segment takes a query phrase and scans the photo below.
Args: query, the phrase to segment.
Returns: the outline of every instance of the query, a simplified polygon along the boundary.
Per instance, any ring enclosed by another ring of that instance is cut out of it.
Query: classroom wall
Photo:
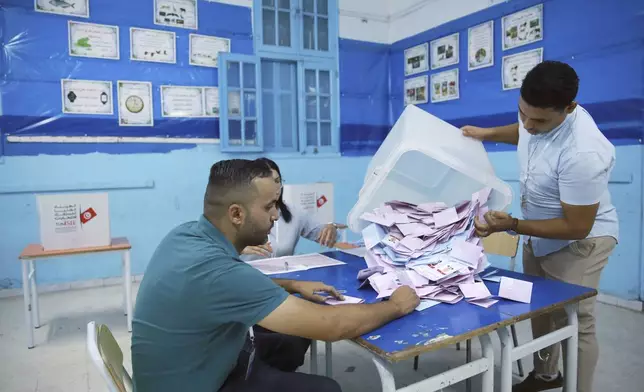
[[[404,49],[456,32],[460,32],[460,99],[441,103],[420,105],[421,108],[457,126],[467,125],[492,126],[516,122],[518,90],[502,92],[501,79],[501,64],[502,56],[540,47],[544,47],[544,58],[568,62],[575,68],[581,79],[578,101],[593,115],[600,128],[616,146],[617,163],[609,187],[620,218],[620,242],[602,276],[600,291],[627,299],[644,298],[643,286],[642,219],[644,202],[642,197],[644,76],[644,3],[638,0],[544,0],[512,0],[444,24],[392,44],[390,56],[392,108],[394,119],[403,111]],[[544,3],[544,41],[503,52],[501,48],[501,16],[541,3]],[[493,67],[472,71],[467,71],[467,29],[492,19],[495,23],[495,63]],[[486,146],[499,177],[512,185],[515,195],[512,211],[515,215],[520,216],[517,162],[515,148],[488,144]],[[463,2],[445,2],[435,1],[430,7],[436,4],[447,17],[458,14]],[[419,15],[417,21],[409,20],[408,30],[421,29],[425,23]],[[426,74],[448,70],[455,67],[446,67]],[[506,261],[496,258],[495,263],[508,265]]]

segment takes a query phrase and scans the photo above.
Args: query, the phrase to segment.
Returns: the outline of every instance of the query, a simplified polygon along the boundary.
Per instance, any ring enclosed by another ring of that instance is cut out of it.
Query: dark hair
[[[278,200],[277,205],[283,218],[285,222],[289,223],[292,219],[292,214],[290,210],[286,205],[283,200],[282,194],[281,192]],[[277,172],[281,180],[282,175],[280,170],[277,164],[273,161],[267,158],[260,158],[255,161],[260,162],[265,165],[270,169],[274,170]]]
[[[226,198],[233,192],[237,191],[238,195],[232,196],[238,199],[231,202],[242,202],[244,197],[248,195],[248,191],[254,178],[268,178],[272,177],[272,172],[266,165],[256,161],[241,159],[233,159],[229,160],[222,160],[212,165],[204,199],[204,210],[224,204]]]
[[[521,96],[525,102],[531,106],[543,109],[553,108],[559,110],[563,110],[571,104],[577,96],[579,84],[579,79],[577,74],[573,68],[566,63],[555,61],[544,61],[536,66],[528,72],[522,84],[521,91]]]

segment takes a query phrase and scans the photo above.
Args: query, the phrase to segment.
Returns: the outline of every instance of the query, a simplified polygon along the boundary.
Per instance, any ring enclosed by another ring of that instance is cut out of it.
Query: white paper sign
[[[454,34],[431,41],[430,45],[431,47],[431,69],[433,70],[460,63],[459,62],[459,33],[454,33]]]
[[[482,68],[489,67],[494,65],[494,44],[493,39],[494,21],[490,21],[468,29],[468,70],[474,70]]]
[[[218,56],[220,52],[230,52],[230,40],[228,39],[218,37],[195,34],[190,34],[189,55],[191,65],[210,67],[218,67]]]
[[[154,126],[153,115],[153,110],[152,87],[150,82],[144,82],[118,81],[119,115],[119,126]]]
[[[165,117],[201,117],[204,115],[203,100],[203,89],[200,87],[186,86],[161,86],[162,116]]]
[[[120,56],[119,51],[119,30],[118,26],[96,24],[68,21],[68,36],[69,56],[76,56],[118,60]]]
[[[62,103],[62,111],[66,114],[98,114],[109,115],[113,114],[113,105],[112,82],[108,81],[76,80],[64,79],[61,81]]]
[[[89,0],[34,0],[34,7],[35,11],[40,12],[64,15],[89,18]]]
[[[320,222],[334,222],[333,183],[314,183],[312,184],[284,185],[283,195],[283,199],[286,204],[292,206],[296,206],[299,210],[316,215],[316,219]]]
[[[438,73],[431,75],[431,83],[432,103],[458,99],[460,95],[459,80],[459,71],[458,68]]]
[[[543,47],[529,51],[523,52],[508,56],[503,56],[502,69],[502,76],[503,90],[508,90],[520,88],[527,73],[538,64],[543,61]]]
[[[407,76],[425,72],[429,70],[428,56],[428,45],[429,44],[425,43],[421,45],[406,49],[404,54],[405,64],[405,76]]]
[[[205,105],[205,115],[212,117],[220,117],[220,105],[219,92],[218,87],[204,87]]]
[[[428,88],[428,75],[404,80],[405,98],[405,105],[414,104],[422,104],[428,102],[427,92]]]
[[[176,63],[176,35],[174,32],[136,28],[132,27],[130,30],[130,60],[140,61],[166,63]]]
[[[543,39],[543,3],[507,16],[502,18],[503,51],[539,41]]]
[[[155,0],[154,3],[154,23],[160,25],[192,29],[196,30],[198,27],[198,17],[197,0]]]

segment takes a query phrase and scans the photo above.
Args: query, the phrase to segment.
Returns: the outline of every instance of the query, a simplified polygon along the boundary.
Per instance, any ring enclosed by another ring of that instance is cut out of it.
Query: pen
[[[284,263],[284,267],[287,272],[288,270],[288,262],[285,261]]]

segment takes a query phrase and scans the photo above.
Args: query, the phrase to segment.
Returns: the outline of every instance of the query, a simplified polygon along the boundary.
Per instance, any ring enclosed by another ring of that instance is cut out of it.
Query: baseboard
[[[56,284],[46,284],[38,285],[38,293],[47,293],[71,290],[75,290],[100,287],[104,287],[120,285],[124,282],[122,277],[109,277],[111,278],[96,279]],[[14,288],[10,289],[0,289],[0,298],[6,298],[18,296],[22,296],[23,294],[22,288]],[[143,276],[141,273],[141,275],[132,275],[132,282],[140,282]]]
[[[644,304],[642,301],[632,300],[627,300],[616,297],[609,295],[600,293],[597,297],[597,301],[602,303],[611,305],[623,308],[640,312],[644,311]]]

